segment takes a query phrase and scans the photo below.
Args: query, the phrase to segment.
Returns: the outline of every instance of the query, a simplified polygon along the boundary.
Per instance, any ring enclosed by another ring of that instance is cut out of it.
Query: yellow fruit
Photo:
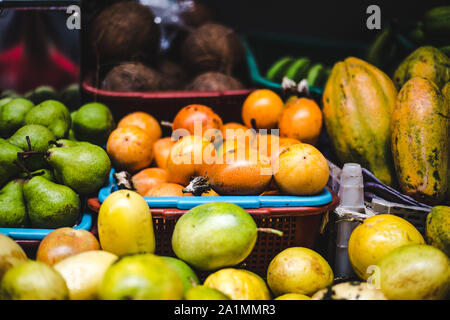
[[[289,293],[279,296],[273,300],[308,300],[312,299],[308,296],[302,294],[294,293]]]
[[[128,190],[119,190],[109,195],[100,207],[98,218],[98,230],[100,242],[102,249],[120,256],[135,253],[153,253],[155,249],[155,240],[152,217],[149,207],[144,198],[136,192]]]
[[[28,260],[26,253],[23,250],[14,240],[4,234],[0,233],[0,283],[4,274],[12,267],[16,265],[24,262]]]
[[[364,280],[370,277],[371,273],[367,273],[367,268],[372,265],[376,265],[381,258],[393,249],[408,244],[424,244],[425,242],[419,231],[410,223],[404,219],[394,215],[388,214],[381,214],[367,218],[361,225],[355,228],[350,237],[348,248],[349,259],[357,276]]]
[[[222,292],[228,296],[233,300],[270,300],[270,294],[266,284],[263,279],[254,273],[246,270],[230,268],[224,268],[208,276],[204,284],[205,286],[213,288]]]
[[[308,144],[303,143],[288,146],[281,151],[278,157],[273,162],[274,179],[279,187],[284,193],[292,195],[312,195],[321,192],[326,185],[329,178],[329,168],[327,160],[320,151],[313,146]]]
[[[386,297],[390,300],[440,300],[448,298],[450,291],[450,260],[443,252],[433,246],[421,244],[410,244],[395,249],[386,254],[379,262],[374,277]]]
[[[66,282],[69,292],[69,298],[72,300],[93,300],[98,298],[98,289],[105,273],[108,268],[118,257],[115,255],[106,251],[98,250],[93,250],[80,253],[69,257],[55,264],[54,269],[60,273]]]
[[[291,247],[281,252],[270,262],[267,273],[267,281],[270,288],[276,297],[288,293],[295,293],[309,295],[329,285],[333,282],[334,276],[333,272],[327,261],[321,255],[310,249],[302,247]]]

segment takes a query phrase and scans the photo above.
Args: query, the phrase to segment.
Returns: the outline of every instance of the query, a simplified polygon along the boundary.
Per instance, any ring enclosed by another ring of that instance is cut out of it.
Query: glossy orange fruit
[[[147,168],[140,171],[136,174],[132,176],[133,185],[138,193],[143,196],[150,189],[160,184],[164,183],[168,181],[168,175],[166,170],[159,168]]]
[[[201,196],[219,196],[219,194],[215,191],[212,189],[210,189],[210,190],[201,194]]]
[[[148,197],[170,197],[189,196],[193,196],[192,193],[184,193],[181,191],[185,188],[182,185],[174,183],[163,183],[156,186],[147,191],[147,193],[143,196]]]
[[[221,195],[257,195],[263,192],[269,184],[272,178],[272,171],[269,157],[259,154],[256,150],[250,149],[238,149],[233,152],[231,148],[227,153],[223,154],[222,158],[208,169],[207,174],[210,183],[213,189]]]
[[[142,128],[135,126],[127,126],[115,129],[110,135],[107,142],[107,152],[115,168],[119,170],[125,170],[131,173],[133,173],[149,166],[153,159],[153,146],[154,140]]]
[[[199,136],[190,135],[182,138],[175,143],[171,149],[169,157],[167,161],[167,170],[170,182],[177,183],[183,185],[188,185],[191,177],[202,176],[208,171],[208,167],[215,162],[215,149],[213,144],[208,140]]]
[[[160,125],[158,121],[151,115],[145,112],[134,112],[127,115],[120,120],[118,124],[118,128],[133,125],[137,126],[146,131],[150,138],[155,141],[160,138],[161,138],[162,134],[162,130]]]
[[[171,137],[166,137],[164,138],[159,139],[154,143],[153,148],[153,150],[155,162],[158,167],[164,169],[167,167],[167,160],[169,156],[172,147],[175,143],[174,139],[173,141]]]
[[[278,122],[281,116],[283,110],[284,104],[281,98],[273,91],[266,89],[258,89],[249,94],[245,100],[242,109],[242,118],[245,125],[250,128],[259,129],[272,129],[277,128]]]
[[[287,105],[282,114],[279,123],[280,137],[287,137],[296,139],[302,142],[314,145],[317,144],[322,128],[323,117],[322,112],[317,104],[314,100],[305,98],[300,98]]]
[[[198,135],[206,138],[211,141],[215,141],[217,136],[218,137],[222,135],[223,122],[219,115],[218,115],[209,107],[204,105],[192,104],[181,109],[176,115],[172,124],[172,130],[183,129],[187,130],[192,135]]]

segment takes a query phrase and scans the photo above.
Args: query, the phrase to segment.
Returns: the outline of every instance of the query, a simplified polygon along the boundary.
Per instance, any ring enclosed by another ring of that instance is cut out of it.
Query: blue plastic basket
[[[56,229],[49,229],[27,228],[0,228],[0,232],[10,237],[15,240],[41,240],[47,235]],[[75,229],[82,229],[90,231],[93,225],[93,218],[91,213],[86,212],[81,217],[79,223],[72,227]],[[83,211],[85,212],[86,205],[86,199],[83,202]]]
[[[212,202],[228,202],[236,204],[244,208],[281,207],[310,207],[328,205],[332,200],[332,194],[325,187],[322,192],[316,195],[310,196],[221,196],[195,197],[144,197],[150,208],[175,208],[183,210],[188,210],[201,204]],[[109,181],[108,185],[100,189],[98,197],[100,203],[103,203],[106,198],[113,192],[118,190],[113,175],[115,171],[113,168],[110,173]]]

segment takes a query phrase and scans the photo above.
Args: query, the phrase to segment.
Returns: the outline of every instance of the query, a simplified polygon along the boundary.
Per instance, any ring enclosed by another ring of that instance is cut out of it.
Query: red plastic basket
[[[151,114],[159,120],[164,120],[171,121],[177,112],[186,105],[193,104],[201,104],[206,105],[214,109],[222,118],[224,122],[236,121],[236,119],[241,119],[241,111],[242,105],[245,99],[252,90],[250,89],[227,91],[216,91],[206,92],[184,91],[138,92],[119,92],[102,90],[93,86],[93,76],[88,76],[82,83],[82,93],[85,101],[95,101],[103,103],[110,108],[115,118],[119,119],[131,112],[138,111],[143,111]]]
[[[339,201],[337,195],[328,189],[332,195],[332,202],[326,205],[315,207],[269,207],[254,209],[245,209],[254,219],[259,228],[272,228],[283,231],[283,238],[273,234],[259,233],[257,241],[253,250],[247,259],[238,266],[256,273],[265,278],[268,266],[270,262],[278,253],[287,248],[297,246],[307,247],[313,249],[318,235],[322,218],[324,213],[332,210],[337,206]],[[159,255],[168,256],[175,256],[171,244],[171,240],[173,231],[178,218],[187,211],[174,208],[151,208],[155,232],[156,248],[155,253]],[[100,204],[97,198],[92,198],[88,200],[88,207],[95,212],[99,212]],[[203,273],[198,274],[202,277]]]

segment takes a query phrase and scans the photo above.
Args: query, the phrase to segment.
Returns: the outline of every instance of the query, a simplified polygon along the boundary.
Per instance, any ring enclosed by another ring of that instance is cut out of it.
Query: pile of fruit
[[[291,247],[280,252],[270,261],[265,278],[238,266],[254,248],[259,232],[270,232],[282,235],[277,230],[257,228],[253,218],[243,208],[231,203],[213,202],[197,206],[186,212],[176,223],[172,238],[172,248],[176,257],[155,255],[155,240],[151,211],[143,197],[131,190],[118,190],[107,197],[100,209],[98,219],[99,240],[87,231],[61,227],[47,235],[39,245],[36,260],[28,259],[24,252],[12,239],[0,234],[0,299],[56,299],[90,300],[94,299],[115,300],[271,300],[327,300],[446,299],[450,291],[450,260],[446,254],[432,245],[426,244],[421,234],[407,220],[388,214],[373,216],[355,229],[349,241],[349,254],[353,268],[362,280],[345,282],[335,281],[332,268],[320,254],[305,247]],[[429,215],[427,239],[432,239],[435,226],[448,220],[450,213],[449,207],[436,207]],[[366,271],[374,272],[370,278]]]
[[[244,102],[242,109],[242,123],[223,123],[219,115],[206,105],[188,105],[180,110],[169,125],[172,131],[172,137],[162,137],[162,128],[155,118],[145,112],[135,112],[124,117],[119,121],[117,129],[112,132],[106,144],[106,149],[116,170],[127,171],[132,177],[132,182],[138,193],[144,196],[239,195],[283,194],[292,195],[313,195],[321,192],[327,183],[329,174],[328,163],[320,151],[314,147],[322,128],[322,113],[318,105],[311,99],[292,97],[286,103],[273,91],[263,89],[253,91]],[[275,129],[279,127],[279,135],[268,132]]]
[[[362,60],[351,57],[335,64],[323,94],[323,111],[326,129],[339,159],[342,163],[355,162],[370,170],[377,178],[385,184],[398,189],[420,202],[432,205],[443,204],[450,199],[449,161],[450,145],[449,121],[450,117],[450,58],[436,48],[428,46],[417,49],[404,59],[395,72],[392,78],[376,67]]]
[[[301,57],[297,59],[290,56],[281,58],[271,65],[266,74],[267,79],[281,84],[283,78],[285,77],[297,83],[306,78],[309,86],[323,88],[331,72],[331,67],[327,67],[320,63],[312,63],[309,57]]]
[[[90,108],[99,109],[98,104],[87,104],[79,109],[73,121],[67,107],[57,100],[46,100],[36,105],[28,99],[20,98],[5,98],[1,100],[0,111],[0,227],[13,228],[17,227],[48,228],[54,228],[74,226],[80,219],[82,205],[80,197],[88,196],[96,192],[107,180],[111,166],[110,159],[102,147],[83,139],[85,134],[92,136],[89,127],[84,127],[85,122],[98,128],[102,122],[95,122],[96,116],[91,110],[87,113],[92,117],[86,120],[81,114],[86,114],[85,110]],[[103,116],[112,117],[108,109],[100,104]],[[71,135],[85,141],[68,140]],[[113,123],[110,123],[109,133],[112,129]]]
[[[239,36],[230,28],[213,20],[212,13],[202,4],[192,1],[193,8],[198,10],[191,12],[185,10],[184,15],[171,17],[186,25],[183,29],[178,25],[171,27],[177,29],[177,36],[161,39],[168,34],[163,24],[159,24],[151,7],[134,1],[119,1],[101,9],[88,26],[88,31],[90,58],[95,62],[90,71],[101,70],[99,83],[95,84],[99,89],[122,92],[143,92],[180,90],[193,91],[215,91],[238,90],[246,88],[236,67],[244,61],[244,51]],[[160,42],[170,43],[170,48],[163,52]]]

